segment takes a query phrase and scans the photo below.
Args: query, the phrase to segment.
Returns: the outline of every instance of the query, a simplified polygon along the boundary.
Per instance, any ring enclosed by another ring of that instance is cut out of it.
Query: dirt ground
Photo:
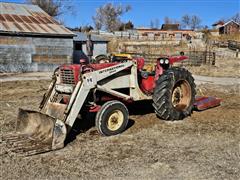
[[[3,149],[1,149],[0,157],[1,161],[1,168],[0,179],[98,179],[137,179],[240,179],[240,117],[239,113],[240,105],[240,96],[238,88],[229,86],[211,86],[206,84],[198,87],[199,94],[212,95],[218,96],[224,100],[221,106],[201,112],[195,112],[189,117],[182,121],[168,122],[158,119],[153,112],[151,106],[151,102],[147,102],[136,104],[129,109],[131,113],[129,127],[123,134],[111,137],[100,137],[94,127],[88,128],[78,136],[63,149],[29,157],[20,157],[13,154],[9,154]],[[36,110],[43,94],[48,86],[49,80],[40,80],[38,81],[28,81],[6,82],[1,83],[1,105],[0,112],[1,134],[5,134],[14,129],[14,124],[19,107]]]
[[[216,60],[216,64],[213,66],[209,65],[193,66],[188,66],[187,69],[194,74],[199,75],[217,77],[240,77],[240,58],[219,58]]]

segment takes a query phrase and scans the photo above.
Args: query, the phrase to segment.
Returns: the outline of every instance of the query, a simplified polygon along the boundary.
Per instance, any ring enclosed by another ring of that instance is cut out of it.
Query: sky
[[[97,8],[108,2],[115,3],[113,4],[131,5],[132,9],[131,11],[122,16],[122,21],[126,22],[129,20],[133,22],[136,27],[149,27],[151,20],[159,19],[160,24],[164,23],[164,17],[168,16],[170,18],[178,20],[181,20],[181,17],[186,14],[195,15],[199,16],[202,20],[201,24],[205,26],[211,27],[212,24],[218,20],[223,18],[227,19],[231,17],[240,11],[240,0],[114,0],[110,1],[98,0],[64,0],[67,1],[71,1],[75,8],[74,13],[68,12],[58,18],[65,23],[65,25],[69,27],[77,27],[87,25],[93,25],[92,16],[94,16]],[[0,0],[2,2],[13,2],[22,3],[26,0]]]

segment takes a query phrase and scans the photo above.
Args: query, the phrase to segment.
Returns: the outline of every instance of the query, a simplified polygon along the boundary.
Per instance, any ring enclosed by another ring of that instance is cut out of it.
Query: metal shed
[[[80,32],[75,32],[74,30],[74,32],[76,36],[73,38],[74,44],[73,62],[75,63],[79,63],[79,59],[84,58],[84,59],[88,57],[86,55],[87,53],[86,48],[87,34]],[[107,46],[109,41],[98,35],[93,34],[92,33],[91,38],[94,44],[93,55],[94,56],[96,56],[102,54],[107,54]]]
[[[23,71],[50,71],[58,65],[60,64],[72,62],[73,44],[73,39],[74,33],[69,30],[52,18],[39,7],[35,5],[24,4],[8,3],[0,2],[0,72]]]

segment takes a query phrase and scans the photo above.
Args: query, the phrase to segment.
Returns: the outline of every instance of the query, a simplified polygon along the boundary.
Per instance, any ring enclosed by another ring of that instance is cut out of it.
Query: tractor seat
[[[145,70],[141,70],[139,71],[142,78],[147,79],[149,75],[150,76],[155,76],[155,72],[154,71],[150,72],[149,72]]]
[[[142,78],[141,81],[140,87],[142,91],[146,94],[152,94],[153,92],[153,90],[155,85],[154,80],[155,82],[155,75],[154,66],[152,65],[145,65],[142,70],[139,70],[141,78]]]
[[[144,65],[143,69],[141,70],[140,71],[142,78],[147,79],[149,75],[150,76],[155,76],[155,69],[154,71],[155,67],[155,66],[151,64],[146,64],[148,65]]]
[[[146,64],[145,66],[144,64],[143,70],[147,71],[147,72],[151,73],[155,72],[155,65],[151,64]]]

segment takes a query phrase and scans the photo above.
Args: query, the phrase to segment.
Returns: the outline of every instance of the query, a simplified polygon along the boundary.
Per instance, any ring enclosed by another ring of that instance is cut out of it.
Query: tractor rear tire
[[[180,120],[190,115],[194,106],[195,97],[196,93],[194,79],[189,71],[183,68],[174,67],[167,70],[162,74],[156,82],[156,86],[154,90],[153,99],[153,106],[157,115],[160,119],[169,120]]]
[[[123,132],[126,128],[128,124],[129,115],[128,110],[124,104],[119,101],[115,100],[111,101],[109,101],[104,104],[98,112],[95,119],[95,123],[98,131],[101,135],[107,136],[116,135]]]

